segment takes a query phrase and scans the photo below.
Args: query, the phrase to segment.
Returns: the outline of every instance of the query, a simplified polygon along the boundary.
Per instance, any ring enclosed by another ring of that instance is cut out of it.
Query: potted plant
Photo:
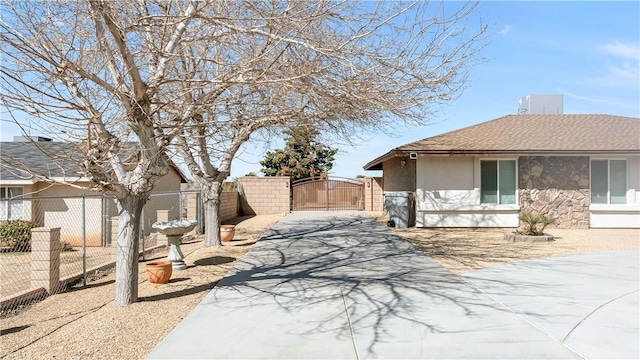
[[[168,283],[170,278],[172,274],[172,261],[158,261],[156,262],[150,262],[145,265],[145,272],[148,279],[150,283],[155,284],[164,284]]]
[[[227,242],[232,240],[235,235],[235,225],[220,225],[220,233],[221,241]]]
[[[519,241],[527,241],[531,242],[544,241],[554,241],[553,235],[545,234],[544,230],[547,226],[556,223],[557,218],[543,214],[530,212],[522,212],[519,217],[521,227],[513,233],[506,233],[504,238],[512,242]]]

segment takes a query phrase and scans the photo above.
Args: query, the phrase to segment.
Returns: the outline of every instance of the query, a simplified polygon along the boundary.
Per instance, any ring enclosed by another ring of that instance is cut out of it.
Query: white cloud
[[[497,33],[500,35],[505,35],[510,32],[511,32],[512,28],[511,25],[507,25],[509,24],[505,25],[504,25],[502,29]]]
[[[616,41],[617,42],[605,44],[600,47],[602,51],[610,55],[640,61],[640,49],[637,44],[631,43],[623,43]]]
[[[595,75],[586,79],[582,83],[592,86],[615,88],[631,89],[636,92],[640,85],[640,49],[638,44],[615,41],[598,46],[600,53],[604,55],[602,71],[600,75]]]

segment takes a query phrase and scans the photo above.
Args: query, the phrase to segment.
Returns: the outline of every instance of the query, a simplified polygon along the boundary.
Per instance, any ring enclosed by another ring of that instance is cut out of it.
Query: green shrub
[[[519,218],[522,224],[522,229],[516,231],[520,234],[527,235],[543,235],[545,227],[556,222],[556,218],[542,214],[535,214],[531,212],[522,212]]]
[[[3,247],[8,247],[15,251],[31,251],[31,234],[30,230],[35,227],[37,227],[37,224],[33,222],[24,220],[8,220],[6,221],[0,221],[0,245]]]

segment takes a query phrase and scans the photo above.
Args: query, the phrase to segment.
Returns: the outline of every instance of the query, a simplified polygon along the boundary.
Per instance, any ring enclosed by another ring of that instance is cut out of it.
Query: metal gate
[[[307,178],[292,182],[292,211],[316,211],[320,210],[324,211],[333,210],[364,210],[364,183],[360,181],[351,179],[331,178]]]

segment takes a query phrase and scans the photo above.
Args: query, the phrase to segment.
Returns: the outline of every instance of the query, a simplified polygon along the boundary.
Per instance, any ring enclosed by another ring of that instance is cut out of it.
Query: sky
[[[380,176],[381,172],[364,170],[363,165],[396,147],[404,144],[494,119],[506,115],[517,113],[519,99],[530,94],[564,94],[564,114],[590,113],[640,117],[640,2],[634,1],[615,2],[609,1],[570,1],[566,2],[546,1],[527,2],[513,1],[483,1],[474,15],[473,21],[480,19],[490,27],[486,46],[480,55],[487,60],[472,69],[465,89],[458,99],[438,108],[437,116],[424,119],[424,125],[415,127],[398,126],[393,128],[394,136],[383,134],[371,134],[356,145],[327,144],[340,149],[330,175],[335,177]],[[269,148],[264,145],[249,144],[242,149],[232,165],[231,178],[244,176],[250,172],[259,173],[259,162]],[[10,141],[17,132],[5,122],[0,122],[1,141]],[[283,147],[283,141],[273,141],[270,148]]]
[[[518,113],[518,99],[530,94],[563,94],[565,114],[605,114],[640,117],[639,67],[640,53],[640,3],[636,1],[620,2],[564,2],[548,1],[526,2],[486,1],[480,4],[477,14],[489,27],[490,36],[481,54],[487,61],[472,68],[469,84],[458,99],[440,108],[436,118],[424,118],[424,126],[409,128],[400,125],[394,129],[396,136],[374,135],[354,147],[340,146],[330,175],[339,177],[380,176],[382,172],[362,170],[365,164],[397,146],[490,120],[506,115]],[[234,163],[231,177],[239,177],[251,172],[259,173],[259,162],[263,157],[264,147],[248,147]],[[281,147],[282,143],[275,143],[274,147]]]

